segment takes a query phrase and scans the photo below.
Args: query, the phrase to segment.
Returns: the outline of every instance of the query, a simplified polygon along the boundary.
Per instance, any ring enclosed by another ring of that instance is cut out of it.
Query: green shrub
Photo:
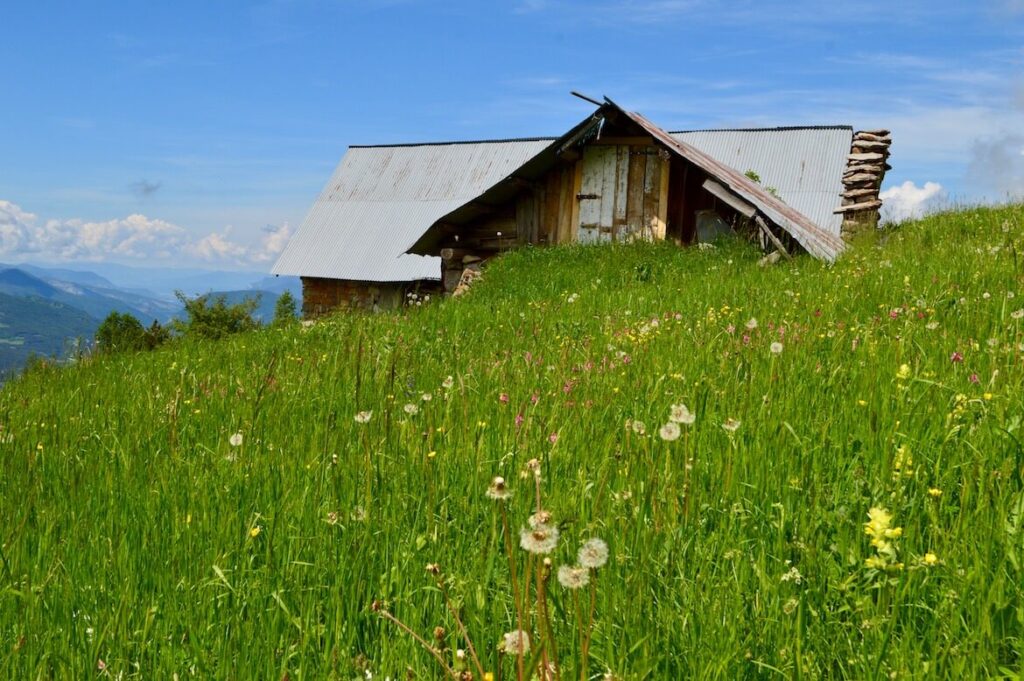
[[[214,339],[258,328],[260,324],[251,316],[260,303],[260,295],[235,304],[229,304],[225,295],[214,296],[207,294],[189,298],[181,291],[176,291],[175,295],[185,308],[186,320],[176,319],[172,322],[173,329],[182,336]]]
[[[146,331],[138,319],[130,314],[113,311],[103,321],[97,331],[95,337],[98,351],[107,353],[136,351],[147,349]]]
[[[295,297],[288,291],[284,291],[276,302],[273,326],[284,326],[293,323],[297,320],[297,307]]]

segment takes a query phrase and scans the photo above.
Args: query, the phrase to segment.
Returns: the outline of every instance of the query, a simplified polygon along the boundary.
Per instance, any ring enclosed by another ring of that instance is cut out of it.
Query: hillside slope
[[[31,355],[46,357],[64,357],[73,343],[79,338],[86,343],[90,343],[99,322],[80,310],[60,303],[33,296],[19,297],[0,293],[0,375],[20,369]]]
[[[25,375],[0,391],[0,516],[3,522],[0,677],[71,677],[106,672],[155,678],[386,678],[441,678],[429,654],[369,609],[375,600],[427,638],[440,625],[447,660],[466,645],[424,565],[438,562],[484,667],[513,679],[514,662],[495,653],[500,636],[518,626],[511,594],[540,563],[518,548],[520,529],[537,504],[526,462],[539,460],[544,505],[561,529],[552,568],[574,563],[580,542],[597,535],[609,543],[610,560],[592,576],[594,624],[588,677],[667,679],[716,677],[973,678],[1021,673],[1024,656],[1024,262],[1024,208],[1019,206],[948,213],[861,240],[832,268],[805,257],[759,269],[756,254],[738,243],[707,251],[652,245],[528,249],[498,259],[468,296],[375,316],[337,316],[307,328],[267,329],[218,344],[176,344],[153,353],[113,357]],[[569,592],[550,577],[547,601],[566,678],[580,678],[576,607],[586,616],[591,591]],[[484,495],[494,475],[503,475],[514,494],[507,504],[517,582],[503,553],[502,507]],[[659,432],[678,403],[697,416],[678,439],[664,440]],[[537,618],[526,618],[535,645]]]

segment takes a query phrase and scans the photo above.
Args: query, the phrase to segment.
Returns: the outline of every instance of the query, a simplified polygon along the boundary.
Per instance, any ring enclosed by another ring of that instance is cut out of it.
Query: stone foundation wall
[[[368,282],[306,277],[302,277],[303,304],[302,308],[303,317],[308,319],[337,311],[354,309],[372,311],[398,308],[403,302],[406,292],[415,289],[417,282]]]

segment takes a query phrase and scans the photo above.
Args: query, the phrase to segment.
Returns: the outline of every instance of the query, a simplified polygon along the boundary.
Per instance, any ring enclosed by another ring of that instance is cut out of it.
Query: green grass
[[[759,269],[756,254],[738,243],[703,252],[656,245],[522,250],[496,261],[469,296],[375,316],[337,316],[307,329],[263,330],[214,344],[179,343],[154,353],[104,358],[59,369],[40,367],[0,391],[0,678],[89,678],[102,660],[109,674],[126,678],[343,679],[441,676],[428,654],[369,609],[375,599],[426,637],[438,625],[457,630],[424,564],[440,563],[487,669],[497,670],[496,642],[515,625],[498,507],[483,495],[493,475],[504,475],[515,492],[508,509],[515,530],[531,511],[531,485],[518,476],[531,457],[542,461],[546,505],[563,529],[553,565],[573,562],[580,542],[594,535],[608,540],[612,559],[599,573],[590,673],[626,679],[1020,677],[1024,664],[1024,318],[1024,208],[953,211],[861,240],[832,268],[807,258]],[[904,534],[894,542],[902,569],[869,570],[868,512],[885,507]],[[572,597],[552,580],[550,599],[566,678],[578,678]],[[684,401],[698,418],[675,443],[658,438],[671,406]],[[365,426],[352,418],[360,409],[374,412]],[[732,435],[720,426],[731,417],[742,423]],[[646,423],[645,436],[627,424]]]

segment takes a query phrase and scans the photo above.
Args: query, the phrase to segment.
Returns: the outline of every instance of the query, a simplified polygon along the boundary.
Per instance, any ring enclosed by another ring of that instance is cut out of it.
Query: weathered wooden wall
[[[387,283],[301,277],[303,297],[302,310],[304,318],[313,318],[339,310],[356,309],[371,311],[396,308],[402,304],[406,293],[412,285],[405,283]]]

